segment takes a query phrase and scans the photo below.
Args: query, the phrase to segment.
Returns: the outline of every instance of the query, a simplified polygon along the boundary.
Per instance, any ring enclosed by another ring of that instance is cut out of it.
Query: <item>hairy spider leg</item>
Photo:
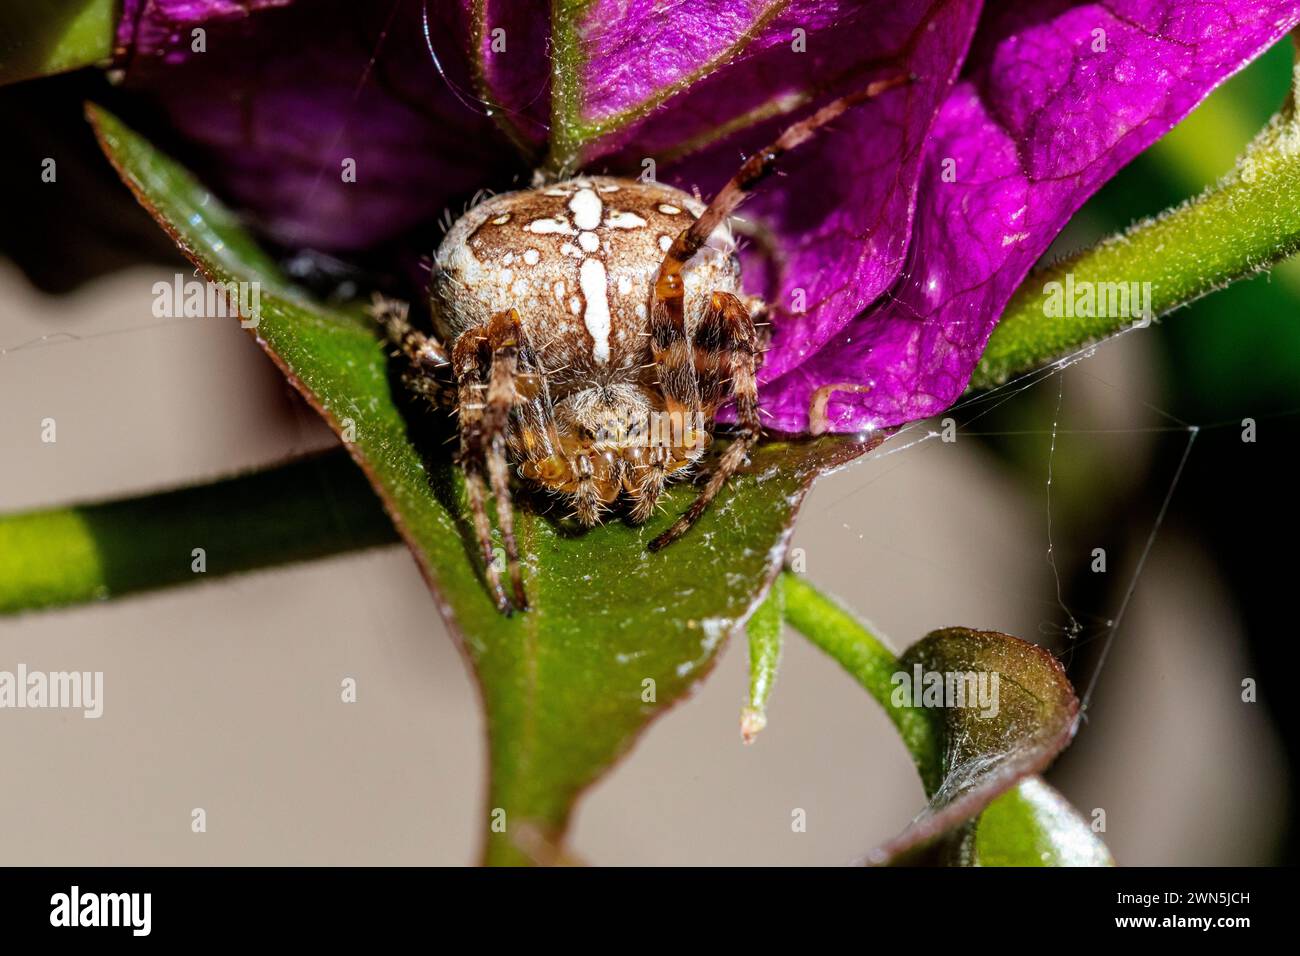
[[[704,416],[710,419],[720,405],[733,398],[736,402],[737,422],[734,437],[705,486],[685,513],[667,530],[650,543],[649,549],[656,552],[676,540],[692,526],[717,495],[725,483],[743,463],[762,433],[759,418],[756,374],[758,351],[758,336],[748,308],[734,294],[714,292],[696,330],[693,350],[693,372],[698,378]]]
[[[507,451],[512,411],[537,390],[536,373],[529,371],[521,374],[519,358],[524,340],[518,313],[514,310],[497,314],[479,327],[467,330],[458,337],[452,353],[453,371],[457,382],[461,464],[465,471],[467,496],[488,584],[502,613],[527,607],[513,516],[513,505],[510,493]],[[513,599],[506,596],[494,558],[486,500],[489,482],[496,505]]]
[[[456,406],[460,417],[461,460],[465,468],[468,503],[490,590],[499,609],[507,614],[513,609],[500,580],[491,543],[491,527],[485,505],[489,483],[496,503],[515,609],[526,609],[527,601],[514,526],[507,452],[512,411],[518,407],[527,416],[521,429],[526,458],[555,454],[559,444],[544,381],[523,338],[518,313],[513,310],[495,315],[486,323],[459,336],[450,360],[440,341],[410,326],[408,303],[375,295],[370,314],[382,325],[388,339],[408,361],[410,368],[402,374],[403,386],[436,406]],[[436,372],[450,366],[456,384],[448,385]]]
[[[480,327],[459,336],[453,349],[452,359],[458,394],[457,408],[459,419],[460,447],[459,459],[464,472],[467,500],[488,586],[500,611],[507,614],[513,609],[502,585],[492,546],[490,523],[486,508],[487,487],[484,472],[485,459],[484,444],[486,397],[487,383],[482,380],[483,365],[479,353],[486,342],[486,328]]]
[[[450,364],[445,347],[435,338],[417,330],[409,323],[409,304],[403,301],[387,298],[376,292],[372,298],[372,305],[368,308],[369,313],[382,327],[389,342],[401,352],[412,366],[426,368],[446,367]]]
[[[485,506],[488,484],[496,501],[515,607],[527,608],[511,505],[507,449],[512,445],[534,478],[541,476],[554,480],[578,470],[563,448],[546,379],[514,311],[502,313],[457,339],[466,344],[449,358],[441,342],[410,325],[408,303],[376,295],[369,311],[408,364],[401,377],[404,388],[438,408],[461,409],[461,457],[466,466],[468,502],[490,589],[499,608],[508,613],[512,608],[502,589],[490,543],[490,523]]]
[[[679,273],[713,233],[753,192],[755,187],[775,171],[777,161],[787,153],[808,141],[819,131],[853,107],[876,97],[891,89],[910,82],[911,77],[903,73],[867,84],[864,88],[830,102],[802,120],[788,127],[768,146],[755,152],[744,161],[738,171],[715,195],[699,218],[680,234],[666,254],[657,281],[662,284],[667,276]]]
[[[522,610],[527,608],[527,597],[523,586],[520,560],[513,519],[513,503],[509,486],[508,438],[511,413],[523,397],[520,388],[522,374],[519,359],[524,339],[518,313],[513,310],[495,315],[488,324],[488,344],[491,354],[487,403],[484,416],[487,439],[487,467],[506,553],[507,567],[516,608]]]
[[[783,131],[773,143],[748,157],[734,176],[713,197],[699,218],[677,235],[661,263],[652,289],[651,328],[654,361],[660,366],[660,386],[670,411],[703,411],[692,346],[688,341],[684,312],[685,288],[683,271],[715,231],[753,192],[756,186],[774,171],[779,158],[802,144],[854,106],[910,81],[910,76],[901,74],[870,83],[864,88],[834,100]],[[733,381],[740,433],[691,507],[669,530],[652,541],[649,550],[658,550],[682,536],[700,516],[728,478],[739,466],[758,437],[756,393],[752,398],[741,394]],[[744,313],[749,332],[735,328],[737,321],[733,306],[714,295],[701,325],[712,324],[717,335],[731,334],[737,343],[750,341],[750,359],[757,353],[752,321],[738,299],[727,295]],[[738,369],[741,387],[753,387],[755,362],[748,362],[748,372]]]
[[[456,390],[445,374],[451,365],[445,349],[439,340],[416,329],[409,322],[409,303],[375,294],[368,312],[381,326],[389,343],[406,359],[408,367],[402,372],[401,381],[406,390],[437,408],[451,408],[455,404]]]

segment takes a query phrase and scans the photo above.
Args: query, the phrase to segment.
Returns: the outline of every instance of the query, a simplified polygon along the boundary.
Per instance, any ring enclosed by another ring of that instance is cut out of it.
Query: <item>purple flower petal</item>
[[[547,5],[523,0],[408,0],[372,5],[326,0],[280,9],[288,0],[127,0],[119,37],[128,84],[155,98],[193,148],[190,163],[276,240],[287,244],[353,252],[401,237],[480,188],[518,183],[548,144],[554,78],[577,134],[578,160],[587,167],[639,174],[650,157],[664,180],[711,195],[750,152],[823,102],[876,79],[912,74],[913,81],[855,109],[794,154],[741,214],[750,223],[746,283],[774,307],[774,341],[761,374],[767,425],[781,431],[806,431],[813,394],[841,384],[826,409],[833,430],[887,427],[938,412],[958,397],[1011,293],[1077,207],[1124,164],[1183,117],[1208,91],[1282,35],[1297,19],[1295,0],[1116,0],[1109,4],[1048,0],[1032,5],[997,5],[984,14],[967,58],[980,7],[978,0],[706,0],[665,6],[652,0],[593,0],[552,34]],[[205,28],[206,52],[193,51],[191,29]],[[574,68],[552,76],[551,49]],[[355,183],[341,175],[345,160],[355,161]]]
[[[929,0],[868,4],[850,0],[714,0],[664,9],[646,1],[617,6],[603,0],[587,9],[580,27],[582,121],[602,128],[584,150],[589,160],[639,168],[643,155],[664,158],[664,178],[710,194],[736,170],[742,152],[759,147],[819,103],[878,78],[915,73],[917,80],[857,109],[790,159],[779,180],[752,203],[748,214],[771,239],[772,260],[749,254],[751,277],[775,305],[800,312],[790,323],[779,323],[765,373],[771,378],[813,352],[895,280],[905,252],[925,138],[975,29],[976,0]],[[359,249],[393,237],[441,212],[449,197],[505,182],[520,169],[473,101],[487,101],[518,146],[536,152],[550,108],[546,6],[513,0],[430,2],[428,9],[444,75],[439,75],[420,40],[425,5],[413,0],[365,14],[331,3],[237,17],[227,2],[174,2],[163,12],[150,6],[122,25],[129,81],[157,97],[186,138],[199,146],[197,170],[281,243],[335,250]],[[193,23],[208,23],[207,53],[186,55]],[[342,183],[338,167],[346,157],[357,160],[357,183]]]
[[[118,32],[128,86],[155,100],[192,149],[187,159],[203,178],[246,211],[258,227],[284,245],[344,251],[365,249],[436,219],[452,201],[460,202],[484,186],[525,174],[521,160],[469,92],[472,85],[451,7],[430,3],[431,35],[436,37],[437,64],[426,47],[420,0],[370,5],[331,0],[235,15],[226,1],[160,3],[136,1]],[[191,28],[203,25],[205,52],[192,52]]]
[[[828,100],[881,79],[914,74],[915,80],[855,109],[783,162],[781,175],[744,208],[740,216],[756,225],[746,263],[747,285],[776,308],[775,336],[765,361],[764,378],[773,378],[802,362],[894,282],[904,259],[915,198],[915,185],[928,132],[970,42],[980,5],[972,0],[910,0],[899,2],[717,0],[676,6],[669,13],[649,1],[630,3],[619,20],[609,13],[621,0],[595,3],[584,20],[583,123],[604,131],[583,150],[589,164],[599,156],[616,168],[639,173],[644,157],[660,158],[660,178],[710,196],[735,172],[743,155],[765,146],[786,126]]]
[[[972,50],[968,74],[949,96],[931,135],[904,282],[881,304],[858,317],[811,360],[765,387],[762,395],[772,428],[797,432],[807,428],[809,403],[815,389],[839,382],[870,385],[867,393],[838,392],[827,408],[833,431],[891,426],[931,415],[947,407],[962,391],[1010,295],[1075,210],[1116,171],[1178,122],[1212,89],[1287,32],[1299,17],[1294,1],[1212,2],[1205,0],[1119,0],[1103,5],[1058,2],[1000,8],[987,14]],[[955,160],[956,182],[943,182],[944,161]]]
[[[117,47],[135,56],[158,57],[169,63],[179,63],[195,55],[192,29],[214,23],[245,18],[257,10],[287,5],[294,0],[124,0],[117,35]]]
[[[457,0],[459,28],[467,54],[474,95],[496,113],[497,122],[520,150],[532,160],[540,160],[547,142],[549,131],[551,64],[550,55],[550,4],[526,0]]]

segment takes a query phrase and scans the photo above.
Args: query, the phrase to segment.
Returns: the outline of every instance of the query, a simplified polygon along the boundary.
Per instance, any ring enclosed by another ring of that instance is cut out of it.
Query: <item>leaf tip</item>
[[[740,725],[743,743],[747,745],[753,744],[758,734],[765,728],[767,721],[765,713],[760,709],[748,705],[742,711]]]

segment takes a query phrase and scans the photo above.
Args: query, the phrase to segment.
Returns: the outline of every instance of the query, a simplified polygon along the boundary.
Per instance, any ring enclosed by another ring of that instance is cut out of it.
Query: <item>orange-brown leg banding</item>
[[[510,492],[508,455],[512,412],[537,392],[537,383],[519,369],[523,342],[518,313],[513,310],[495,316],[482,326],[465,332],[458,338],[450,360],[457,383],[460,424],[460,460],[465,473],[468,503],[488,585],[499,610],[505,613],[528,606],[513,519],[513,504]],[[498,523],[501,530],[512,597],[507,597],[495,558],[486,501],[489,485],[496,505]]]
[[[734,398],[737,412],[737,423],[732,440],[702,491],[684,514],[665,532],[650,543],[650,550],[657,551],[681,537],[700,517],[727,481],[740,467],[761,433],[759,418],[756,376],[758,338],[748,309],[733,294],[715,293],[696,331],[693,368],[704,402],[703,413],[711,418],[719,404]]]
[[[832,101],[783,131],[770,145],[750,155],[735,174],[713,197],[701,215],[675,238],[659,268],[652,293],[650,329],[654,359],[660,370],[660,386],[669,412],[703,413],[710,418],[721,400],[735,397],[738,421],[737,434],[700,496],[670,529],[650,543],[650,550],[659,550],[686,532],[742,462],[759,435],[756,377],[758,345],[749,311],[732,295],[717,292],[691,343],[686,331],[684,269],[712,235],[774,169],[782,156],[805,142],[852,107],[910,81],[907,74],[896,74]],[[718,373],[726,368],[730,378]]]
[[[511,413],[521,398],[517,385],[519,377],[519,357],[522,341],[522,332],[518,312],[512,311],[496,315],[490,320],[487,335],[491,359],[485,414],[486,440],[485,452],[487,471],[497,510],[497,519],[501,530],[515,607],[521,610],[528,606],[522,579],[522,571],[513,518],[513,503],[509,487],[508,434]]]
[[[376,293],[368,310],[370,315],[381,325],[388,341],[401,352],[415,369],[428,370],[447,367],[450,360],[442,343],[437,338],[414,329],[409,320],[409,303],[386,298]]]
[[[457,384],[460,443],[459,460],[465,475],[467,502],[481,559],[484,564],[484,576],[499,611],[508,614],[511,610],[510,602],[502,586],[492,546],[490,522],[486,508],[487,487],[484,472],[485,416],[487,384],[483,379],[485,362],[481,353],[486,343],[486,329],[465,331],[457,340],[452,353],[453,370]]]
[[[642,524],[653,515],[667,480],[667,462],[669,449],[660,447],[650,449],[645,462],[636,466],[632,474],[630,492],[632,503],[630,518],[636,524]]]

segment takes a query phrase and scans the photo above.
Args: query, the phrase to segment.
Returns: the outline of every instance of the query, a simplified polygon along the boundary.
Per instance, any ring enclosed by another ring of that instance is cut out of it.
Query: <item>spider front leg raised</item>
[[[736,398],[739,431],[706,486],[687,512],[666,532],[650,543],[650,550],[659,550],[688,531],[740,464],[760,435],[755,373],[759,351],[752,317],[739,299],[727,293],[715,293],[696,331],[693,345],[687,334],[685,319],[685,268],[698,254],[718,227],[753,193],[756,186],[774,172],[781,157],[801,145],[854,106],[911,81],[910,75],[895,74],[830,102],[784,130],[770,145],[751,154],[692,224],[678,234],[662,260],[652,290],[651,331],[655,362],[661,367],[661,385],[671,413],[681,406],[700,409],[710,418],[722,400]],[[696,376],[706,379],[702,387]]]

